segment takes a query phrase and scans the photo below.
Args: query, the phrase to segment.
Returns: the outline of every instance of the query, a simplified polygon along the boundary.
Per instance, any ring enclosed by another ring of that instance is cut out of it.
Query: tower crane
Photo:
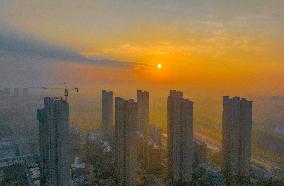
[[[72,88],[68,88],[67,83],[64,82],[64,87],[45,87],[47,86],[38,87],[34,86],[36,87],[29,87],[29,89],[41,89],[45,90],[56,89],[60,89],[64,90],[64,100],[67,101],[69,95],[69,91],[73,90],[78,93],[79,92],[79,88],[76,87]]]

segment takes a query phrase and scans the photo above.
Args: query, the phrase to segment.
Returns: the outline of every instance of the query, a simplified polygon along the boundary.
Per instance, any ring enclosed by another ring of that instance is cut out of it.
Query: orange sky
[[[230,92],[234,91],[263,94],[282,94],[284,89],[282,84],[284,67],[283,63],[284,51],[283,2],[277,1],[254,0],[247,2],[230,2],[223,0],[217,0],[200,2],[198,1],[148,0],[141,2],[107,0],[89,1],[62,0],[54,2],[30,0],[26,2],[18,0],[1,2],[0,11],[0,25],[9,25],[19,30],[55,44],[71,49],[78,53],[91,58],[116,60],[132,64],[132,69],[115,68],[110,66],[103,68],[85,64],[64,64],[58,63],[58,71],[68,69],[67,76],[83,83],[99,80],[112,81],[136,81],[140,84],[162,85],[182,88],[187,85],[203,87],[199,90],[204,90],[210,87]],[[162,64],[163,68],[159,71],[155,68],[157,64]]]

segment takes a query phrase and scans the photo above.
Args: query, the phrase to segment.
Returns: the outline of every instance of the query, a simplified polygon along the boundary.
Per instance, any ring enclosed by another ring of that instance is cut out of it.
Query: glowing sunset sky
[[[101,62],[103,67],[96,68],[96,65],[81,63],[64,63],[58,62],[58,68],[65,68],[75,72],[74,79],[84,81],[99,80],[129,80],[147,83],[172,85],[183,84],[211,86],[215,88],[222,87],[241,89],[254,89],[250,92],[281,94],[284,89],[284,73],[284,0],[251,0],[247,1],[219,0],[145,0],[141,1],[127,0],[59,0],[55,1],[43,0],[0,0],[0,27],[20,33],[24,33],[32,37],[72,51],[88,58],[97,60],[107,59],[107,63]],[[158,71],[157,64],[162,64],[163,68]],[[117,68],[117,61],[121,67]],[[126,63],[126,67],[120,64]]]

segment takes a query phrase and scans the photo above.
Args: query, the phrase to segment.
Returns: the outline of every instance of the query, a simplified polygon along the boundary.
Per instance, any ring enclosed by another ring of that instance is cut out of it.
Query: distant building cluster
[[[14,97],[23,96],[28,96],[28,88],[22,88],[24,89],[16,88],[12,88],[14,89],[9,88],[5,88],[1,90],[0,91],[0,97],[5,97],[16,96]]]
[[[161,157],[154,149],[161,146],[161,130],[154,125],[149,125],[149,91],[137,90],[137,103],[133,100],[125,100],[121,98],[115,98],[115,136],[116,168],[119,185],[127,185],[135,183],[134,179],[133,170],[131,173],[126,170],[130,167],[135,170],[137,155],[135,145],[138,140],[139,152],[149,165]],[[193,168],[206,161],[207,151],[207,145],[203,142],[193,138],[193,102],[183,97],[183,93],[175,90],[171,90],[167,102],[167,115],[168,127],[167,132],[168,162],[169,176],[173,185],[184,184],[189,184],[192,180]],[[250,171],[251,145],[252,109],[252,102],[245,99],[224,97],[223,116],[223,151],[223,168],[229,181],[236,181],[232,178],[244,178],[248,176]],[[109,129],[107,126],[113,126],[110,123],[106,125],[106,120],[104,116],[111,116],[114,114],[107,111],[112,111],[113,103],[113,92],[107,99],[110,101],[106,102],[107,92],[103,90],[102,95],[103,95],[102,102],[104,108],[108,104],[108,109],[103,108],[103,128]],[[127,109],[131,106],[131,110]]]
[[[207,161],[207,154],[208,156],[207,148],[207,144],[204,142],[197,139],[194,139],[193,144],[193,167],[197,167],[198,165],[202,163],[206,163]]]
[[[140,90],[137,91],[137,101],[114,96],[112,91],[102,90],[102,128],[103,133],[111,142],[108,146],[114,145],[114,153],[116,185],[121,186],[132,186],[139,185],[139,171],[141,164],[138,159],[143,158],[146,168],[151,167],[157,169],[164,164],[161,159],[161,153],[163,144],[162,140],[166,135],[167,143],[167,163],[169,183],[173,185],[189,185],[194,179],[193,174],[200,174],[206,172],[207,177],[213,185],[224,185],[225,177],[227,183],[236,183],[241,182],[250,176],[251,144],[252,112],[252,102],[242,98],[236,97],[230,98],[226,96],[223,98],[222,145],[222,157],[224,177],[220,169],[213,167],[207,163],[207,144],[194,138],[193,135],[194,111],[193,102],[183,96],[183,92],[174,90],[170,90],[167,101],[167,134],[162,134],[162,130],[155,125],[149,125],[149,92]],[[42,184],[47,185],[70,185],[70,176],[69,171],[71,165],[70,161],[69,110],[69,104],[64,100],[60,98],[45,98],[44,103],[44,108],[38,110],[38,118],[40,125],[39,129],[40,133],[40,156],[41,180]],[[96,140],[98,137],[96,133],[89,133],[88,140]],[[72,167],[80,167],[84,165],[75,158],[75,162]],[[78,132],[72,130],[72,135],[76,137]]]
[[[160,148],[162,144],[161,139],[162,132],[161,128],[157,127],[156,125],[152,124],[153,125],[149,125],[148,130],[149,137],[150,143],[154,145],[156,147]]]

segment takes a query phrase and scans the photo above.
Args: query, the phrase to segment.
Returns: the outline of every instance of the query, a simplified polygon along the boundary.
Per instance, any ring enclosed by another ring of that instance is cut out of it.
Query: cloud
[[[88,60],[95,63],[96,66],[111,68],[116,68],[130,70],[138,70],[136,69],[142,70],[146,70],[151,69],[155,67],[154,65],[142,62],[135,62],[123,61],[107,59],[97,59],[96,57],[92,56],[93,57],[88,57]]]
[[[128,62],[109,59],[99,59],[95,57],[89,57],[67,48],[53,44],[49,42],[15,30],[1,25],[0,30],[0,86],[18,86],[23,87],[46,84],[51,84],[66,81],[75,81],[74,77],[80,78],[84,77],[85,79],[84,73],[77,69],[78,65],[83,66],[85,70],[89,68],[91,72],[104,72],[110,70],[118,72],[125,71],[133,71],[137,69],[137,66],[144,66],[141,64],[137,64],[133,62]],[[104,76],[104,73],[102,73],[100,78],[104,80],[108,78]],[[83,79],[81,81],[87,81],[89,80]],[[73,67],[73,71],[69,69]]]
[[[63,47],[54,44],[49,42],[24,33],[15,31],[16,30],[3,26],[5,27],[0,27],[0,52],[1,56],[0,57],[3,64],[5,58],[16,56],[22,56],[23,58],[38,59],[48,59],[43,61],[65,61],[79,63],[83,63],[92,64],[100,67],[113,68],[123,68],[128,69],[134,67],[134,63],[127,62],[108,59],[98,59],[94,57],[87,57],[73,50]]]
[[[34,57],[40,57],[58,60],[84,61],[86,60],[86,58],[69,49],[55,45],[46,41],[33,37],[33,36],[22,33],[17,32],[12,29],[5,28],[1,28],[0,31],[0,51],[2,54],[11,55],[18,55]]]

